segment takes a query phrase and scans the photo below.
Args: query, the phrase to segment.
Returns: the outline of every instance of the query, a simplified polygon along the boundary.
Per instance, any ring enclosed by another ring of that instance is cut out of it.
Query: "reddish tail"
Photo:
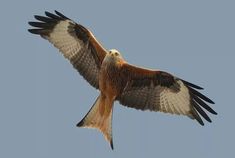
[[[93,128],[97,129],[102,132],[105,138],[110,144],[112,149],[113,149],[112,130],[112,114],[113,102],[108,102],[106,98],[105,100],[105,97],[99,96],[96,100],[94,104],[86,115],[77,125],[78,127],[89,128]]]

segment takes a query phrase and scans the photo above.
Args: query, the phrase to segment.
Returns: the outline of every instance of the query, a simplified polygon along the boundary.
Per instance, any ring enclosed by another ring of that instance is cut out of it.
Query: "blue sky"
[[[179,157],[204,158],[213,157],[234,156],[235,129],[234,124],[234,85],[235,75],[234,71],[235,63],[235,24],[234,17],[235,13],[233,1],[185,1],[145,1],[141,2],[127,1],[88,1],[49,1],[43,0],[37,1],[21,0],[23,1],[1,0],[0,7],[1,28],[0,33],[1,46],[0,61],[0,125],[0,157],[8,158],[13,157],[38,158],[91,157]],[[78,128],[75,126],[89,110],[99,93],[86,82],[58,52],[50,43],[27,32],[28,26],[27,22],[33,20],[33,15],[37,14],[42,15],[46,11],[60,10],[65,15],[89,28],[107,49],[115,48],[119,50],[127,61],[133,64],[150,68],[165,70],[179,77],[204,87],[204,93],[217,103],[211,106],[218,112],[217,116],[211,116],[213,123],[206,123],[204,127],[200,126],[197,122],[187,118],[160,113],[148,112],[143,112],[121,106],[118,102],[115,103],[113,119],[113,129],[114,151],[111,150],[108,144],[100,133],[94,130]]]

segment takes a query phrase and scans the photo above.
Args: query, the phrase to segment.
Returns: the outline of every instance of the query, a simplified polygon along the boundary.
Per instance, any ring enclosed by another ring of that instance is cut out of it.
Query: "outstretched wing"
[[[141,68],[125,63],[122,67],[121,74],[122,78],[124,78],[123,89],[122,93],[116,98],[120,103],[126,106],[142,110],[159,111],[167,113],[190,116],[190,118],[195,119],[202,125],[204,125],[200,115],[208,121],[211,122],[211,120],[208,116],[204,110],[206,110],[213,114],[217,114],[212,108],[207,105],[207,103],[215,104],[214,102],[207,97],[200,93],[195,89],[201,90],[202,88],[198,86],[173,76],[171,74],[161,71],[157,71],[149,70]]]
[[[81,25],[76,23],[57,11],[56,10],[54,14],[45,11],[45,17],[36,15],[35,19],[39,20],[36,22],[29,22],[29,26],[30,25],[37,28],[29,29],[28,31],[34,34],[40,35],[44,38],[51,42],[55,47],[57,47],[64,56],[64,57],[68,59],[74,67],[90,84],[96,88],[99,88],[98,79],[98,75],[101,64],[106,54],[106,50],[101,46],[90,31]]]

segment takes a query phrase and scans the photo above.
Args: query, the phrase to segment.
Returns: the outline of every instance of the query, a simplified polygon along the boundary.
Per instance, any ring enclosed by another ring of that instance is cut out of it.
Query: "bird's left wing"
[[[213,114],[217,114],[212,108],[208,106],[206,102],[213,104],[215,103],[207,97],[197,91],[196,89],[200,90],[202,88],[198,86],[188,82],[180,79],[168,73],[162,71],[158,71],[150,70],[134,66],[127,63],[123,63],[120,74],[123,79],[122,86],[123,91],[117,98],[122,105],[130,107],[137,109],[144,110],[159,111],[172,114],[185,115],[193,119],[195,119],[202,125],[204,125],[200,115],[208,121],[211,122],[211,120],[208,116],[204,110],[206,110]]]
[[[37,28],[29,29],[28,31],[34,34],[37,34],[48,40],[56,47],[57,47],[64,56],[64,57],[68,59],[74,67],[90,84],[96,88],[99,88],[98,79],[99,75],[98,74],[103,60],[106,54],[106,50],[99,43],[95,38],[91,32],[82,25],[76,23],[62,14],[55,10],[55,14],[50,13],[45,11],[45,16],[40,16],[36,15],[35,18],[39,21],[35,22],[29,22],[30,25]]]

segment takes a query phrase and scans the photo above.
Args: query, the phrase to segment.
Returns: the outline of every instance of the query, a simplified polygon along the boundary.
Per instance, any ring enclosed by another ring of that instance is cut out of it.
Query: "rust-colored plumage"
[[[58,48],[65,58],[67,58],[78,72],[94,87],[100,90],[100,94],[87,114],[77,125],[79,127],[95,128],[102,132],[107,141],[109,141],[113,150],[112,131],[112,120],[113,104],[117,99],[122,105],[142,110],[159,111],[172,114],[185,115],[192,119],[196,119],[201,125],[204,125],[201,116],[209,122],[212,121],[204,110],[206,110],[213,114],[218,114],[207,104],[209,103],[214,104],[214,102],[196,90],[204,89],[201,87],[178,78],[166,72],[146,69],[128,64],[117,50],[113,49],[109,51],[105,50],[90,31],[81,25],[76,23],[59,12],[55,11],[55,14],[45,12],[46,16],[40,16],[36,15],[37,22],[29,22],[30,25],[37,28],[27,30],[33,34],[37,34],[51,42],[54,46]]]

